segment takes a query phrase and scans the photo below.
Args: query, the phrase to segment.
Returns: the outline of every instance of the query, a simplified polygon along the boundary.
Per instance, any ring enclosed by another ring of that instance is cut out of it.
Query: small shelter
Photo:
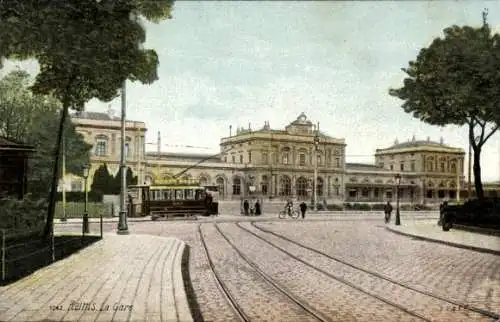
[[[35,150],[35,148],[17,141],[0,136],[0,198],[9,197],[20,199],[22,199],[27,192],[27,181],[28,159]]]

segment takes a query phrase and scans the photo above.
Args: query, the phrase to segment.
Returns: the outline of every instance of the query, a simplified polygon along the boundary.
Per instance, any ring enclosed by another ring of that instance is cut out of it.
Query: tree
[[[51,94],[62,103],[62,107],[54,157],[54,163],[47,219],[44,235],[49,236],[52,230],[56,196],[56,190],[63,128],[69,109],[81,110],[86,102],[93,98],[97,98],[103,101],[110,101],[119,94],[119,90],[127,79],[144,83],[153,83],[157,78],[158,58],[155,51],[139,48],[145,42],[145,31],[141,23],[141,16],[151,21],[159,21],[170,17],[173,1],[129,0],[82,0],[76,1],[54,0],[5,0],[0,3],[0,58],[22,59],[33,58],[37,60],[40,66],[40,72],[31,88],[34,93]]]
[[[114,178],[109,172],[106,164],[103,164],[98,168],[94,174],[93,181],[91,185],[91,191],[101,195],[113,194],[113,184]]]
[[[56,142],[54,136],[59,124],[57,118],[60,108],[60,103],[52,97],[45,95],[36,95],[30,92],[28,86],[32,80],[28,73],[22,70],[18,70],[10,73],[0,80],[0,134],[7,137],[35,146],[36,150],[35,154],[29,161],[28,185],[30,193],[38,198],[46,194],[50,187],[51,174],[50,169],[53,165],[53,152]],[[65,124],[66,152],[67,160],[66,164],[67,172],[78,175],[82,174],[83,165],[89,162],[89,151],[92,147],[85,142],[83,136],[77,133],[72,122],[68,119]]]
[[[112,194],[120,194],[121,188],[121,174],[122,172],[121,167],[120,169],[116,175],[113,179],[112,190]],[[128,186],[132,185],[136,185],[138,181],[138,177],[134,175],[132,169],[129,167],[127,167],[126,178],[126,185]]]
[[[389,94],[404,100],[402,107],[406,113],[413,113],[413,116],[429,124],[442,126],[451,124],[468,127],[468,138],[474,153],[474,175],[477,198],[483,198],[484,194],[481,179],[480,157],[482,148],[489,138],[498,130],[500,122],[495,124],[494,121],[499,119],[500,87],[500,36],[492,33],[486,21],[486,15],[483,13],[483,26],[479,28],[452,26],[444,30],[444,38],[436,38],[428,48],[423,48],[418,55],[416,61],[409,61],[409,67],[402,69],[409,77],[405,78],[403,87],[398,89],[390,89]]]

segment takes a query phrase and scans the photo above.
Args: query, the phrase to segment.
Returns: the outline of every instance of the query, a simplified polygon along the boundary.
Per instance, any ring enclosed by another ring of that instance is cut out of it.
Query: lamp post
[[[399,198],[399,189],[401,178],[401,176],[398,172],[395,177],[397,190],[396,191],[396,214],[395,225],[401,225],[400,218]]]
[[[313,187],[313,211],[316,212],[317,210],[317,191],[318,163],[318,159],[319,139],[319,122],[318,122],[313,141],[314,141],[314,166]]]
[[[121,149],[120,158],[121,180],[120,206],[118,227],[117,234],[128,234],[127,216],[127,212],[125,204],[126,184],[126,179],[127,171],[125,161],[125,144],[126,110],[126,82],[124,81],[122,85],[121,96]]]
[[[85,165],[83,169],[84,185],[84,191],[85,195],[84,208],[83,220],[82,231],[83,234],[89,233],[88,209],[88,186],[87,182],[89,173],[89,166]]]

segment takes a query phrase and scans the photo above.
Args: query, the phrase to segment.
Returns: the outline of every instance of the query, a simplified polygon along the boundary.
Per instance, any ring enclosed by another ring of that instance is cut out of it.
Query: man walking
[[[299,206],[301,211],[302,219],[305,219],[305,215],[307,208],[307,206],[305,202],[302,202]]]
[[[390,201],[387,201],[387,203],[384,207],[385,221],[386,224],[389,223],[391,215],[393,209],[391,203],[390,205]]]

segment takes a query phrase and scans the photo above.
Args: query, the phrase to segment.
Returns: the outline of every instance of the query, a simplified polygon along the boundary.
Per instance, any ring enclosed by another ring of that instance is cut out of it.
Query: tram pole
[[[126,136],[125,138],[126,118],[126,80],[124,80],[122,85],[121,94],[121,148],[120,159],[121,181],[120,206],[119,217],[119,221],[118,225],[117,234],[128,234],[127,216],[127,212],[125,203],[126,185],[126,176],[127,174],[125,160],[125,144]]]

